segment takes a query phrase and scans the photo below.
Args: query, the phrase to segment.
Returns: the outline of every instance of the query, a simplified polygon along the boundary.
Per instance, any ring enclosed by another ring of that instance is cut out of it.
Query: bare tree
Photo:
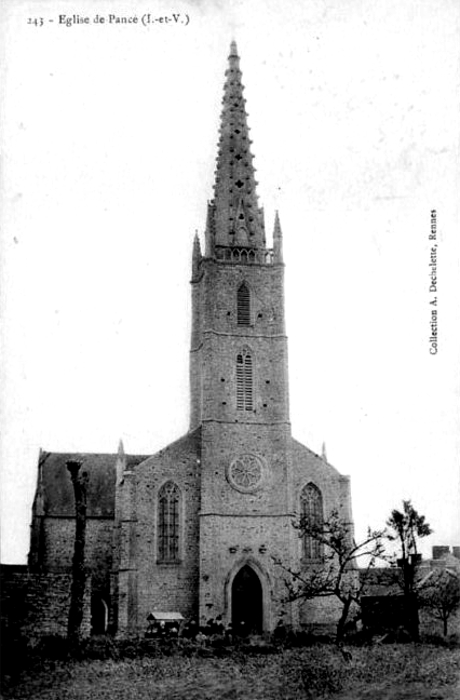
[[[71,595],[68,622],[68,638],[73,641],[78,641],[81,633],[81,627],[83,616],[84,597],[86,576],[84,559],[85,553],[86,520],[87,500],[87,489],[88,477],[87,472],[80,473],[81,461],[69,460],[66,464],[71,477],[74,490],[76,518],[74,550],[72,565]]]
[[[350,525],[341,519],[337,511],[333,510],[327,520],[321,523],[311,522],[307,517],[303,517],[295,525],[301,538],[311,538],[320,544],[323,553],[321,561],[313,562],[297,571],[284,566],[278,559],[274,562],[286,572],[285,583],[287,590],[287,601],[334,597],[341,603],[341,614],[337,624],[336,640],[338,644],[342,639],[350,612],[354,605],[359,606],[363,589],[366,585],[369,572],[375,565],[377,559],[382,557],[384,550],[383,539],[386,532],[368,529],[366,538],[358,544],[352,538]],[[358,572],[358,566],[361,562],[363,565]]]
[[[387,524],[392,531],[387,536],[390,541],[397,541],[399,545],[401,556],[392,562],[398,566],[402,572],[403,588],[405,602],[407,630],[415,640],[419,638],[418,604],[416,586],[416,571],[421,559],[417,549],[417,543],[419,539],[432,534],[432,529],[426,521],[424,516],[419,514],[412,505],[410,500],[403,501],[403,511],[393,510]]]
[[[459,609],[460,605],[460,577],[458,573],[447,569],[431,570],[428,575],[418,583],[418,597],[420,606],[425,608],[432,617],[441,621],[443,625],[443,633],[446,637],[448,633],[448,622],[453,613]]]

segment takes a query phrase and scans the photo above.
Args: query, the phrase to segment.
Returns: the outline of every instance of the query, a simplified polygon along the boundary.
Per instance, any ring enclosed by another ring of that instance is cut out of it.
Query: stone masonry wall
[[[253,355],[254,379],[254,411],[245,413],[244,420],[257,422],[281,421],[288,420],[287,342],[285,335],[284,320],[283,281],[284,269],[282,265],[228,265],[210,260],[203,260],[199,280],[193,283],[192,294],[192,343],[190,361],[191,410],[191,426],[197,426],[202,419],[235,420],[239,418],[236,408],[236,356],[245,347],[250,349]],[[250,292],[250,325],[237,325],[237,289],[244,280]]]
[[[187,435],[142,463],[136,470],[135,564],[137,580],[137,617],[139,631],[145,631],[147,615],[153,610],[181,612],[186,618],[196,618],[198,613],[199,535],[199,526],[201,455],[201,430]],[[171,479],[180,488],[180,524],[179,561],[175,563],[161,563],[158,558],[158,494],[163,484]]]
[[[108,584],[112,562],[112,541],[113,519],[92,518],[87,520],[85,538],[85,565],[92,575],[94,586],[102,587]],[[42,547],[43,557],[41,566],[46,570],[71,568],[73,554],[75,526],[75,518],[44,517],[43,521],[42,534],[44,541]]]
[[[290,457],[292,465],[293,495],[293,512],[300,515],[300,494],[304,486],[311,482],[320,489],[323,499],[323,505],[324,517],[327,519],[332,510],[337,510],[340,514],[344,521],[351,524],[350,537],[353,532],[349,478],[342,475],[326,461],[295,440],[292,440]],[[338,601],[332,597],[311,600],[299,603],[299,621],[302,628],[309,629],[322,628],[333,629],[340,617],[341,607]],[[302,541],[296,532],[295,550],[295,557],[298,569],[308,567],[308,563],[302,560]]]
[[[290,518],[283,515],[275,516],[245,515],[208,515],[201,518],[200,618],[204,620],[221,614],[228,623],[232,618],[232,585],[234,577],[244,565],[249,565],[255,570],[262,585],[264,614],[263,619],[264,630],[270,630],[274,628],[282,610],[285,591],[281,569],[275,565],[274,560],[280,560],[288,564],[289,546],[292,535]]]
[[[251,297],[251,323],[249,327],[254,329],[255,333],[267,336],[283,335],[285,331],[284,320],[284,308],[283,287],[284,265],[241,265],[218,263],[211,260],[203,260],[204,274],[203,281],[205,293],[202,299],[203,329],[211,328],[220,333],[234,333],[243,335],[247,334],[248,326],[237,326],[237,289],[244,280],[249,289]]]
[[[289,512],[289,474],[287,466],[287,444],[289,439],[288,426],[283,424],[275,425],[239,423],[220,423],[212,421],[203,425],[202,480],[202,513],[279,515],[277,514]],[[260,486],[252,492],[244,494],[233,488],[229,482],[229,469],[233,460],[243,454],[251,454],[261,459],[263,467],[263,474]]]
[[[205,618],[222,614],[227,621],[231,621],[232,611],[231,588],[233,579],[239,569],[247,563],[256,571],[263,588],[264,629],[269,630],[276,624],[282,603],[284,586],[280,577],[281,570],[274,565],[274,559],[281,559],[286,566],[290,566],[294,535],[289,508],[290,478],[287,458],[289,439],[289,425],[282,423],[273,425],[249,423],[224,423],[209,421],[203,427],[202,476],[202,498],[200,536],[200,617]],[[232,461],[244,454],[254,455],[263,462],[263,474],[259,486],[248,492],[243,492],[232,486],[230,475]]]
[[[319,488],[322,494],[323,500],[324,518],[328,517],[332,510],[337,509],[345,522],[352,523],[351,500],[349,478],[342,475],[325,460],[314,453],[296,440],[292,440],[290,458],[292,466],[293,496],[292,510],[296,513],[300,513],[300,494],[304,486],[311,482]]]
[[[52,572],[42,573],[29,571],[26,566],[15,566],[1,565],[1,610],[2,636],[6,639],[20,635],[33,639],[48,635],[66,635],[70,597],[71,576],[69,572]],[[84,617],[82,627],[82,635],[86,636],[90,634],[90,593],[91,583],[88,579],[86,588],[84,606]]]

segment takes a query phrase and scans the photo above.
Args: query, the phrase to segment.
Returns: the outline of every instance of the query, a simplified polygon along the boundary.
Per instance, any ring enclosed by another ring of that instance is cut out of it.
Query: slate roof
[[[66,464],[67,460],[77,460],[82,462],[82,471],[87,471],[89,478],[87,496],[87,517],[113,517],[114,511],[117,454],[59,453],[41,452],[39,467],[39,488],[43,502],[43,513],[49,517],[75,517],[75,511],[73,487]],[[132,468],[146,459],[147,455],[125,455],[128,468]]]

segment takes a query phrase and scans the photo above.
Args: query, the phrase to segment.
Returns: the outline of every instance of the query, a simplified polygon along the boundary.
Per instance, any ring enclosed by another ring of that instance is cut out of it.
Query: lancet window
[[[303,488],[300,496],[301,516],[305,522],[316,527],[321,527],[324,521],[323,508],[323,499],[320,489],[311,482]],[[305,535],[303,539],[303,554],[305,559],[310,560],[319,560],[322,558],[323,550],[321,542],[310,535]]]
[[[253,362],[251,352],[245,349],[237,355],[236,369],[237,391],[237,409],[240,410],[253,411]]]
[[[250,325],[250,293],[249,289],[245,283],[243,282],[239,287],[237,291],[237,325]]]
[[[167,563],[179,561],[179,521],[180,493],[177,485],[170,481],[161,487],[158,497],[158,561]]]

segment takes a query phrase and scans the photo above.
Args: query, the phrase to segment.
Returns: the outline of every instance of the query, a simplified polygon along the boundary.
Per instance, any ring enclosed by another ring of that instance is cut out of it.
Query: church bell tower
[[[192,272],[192,331],[190,368],[191,384],[191,429],[212,420],[222,423],[285,424],[289,421],[286,339],[284,317],[284,294],[281,228],[278,213],[275,218],[272,249],[266,246],[264,213],[258,202],[254,167],[236,44],[232,41],[224,92],[213,200],[209,202],[205,235],[205,253],[202,257],[198,236],[194,240]]]
[[[202,428],[200,536],[200,613],[201,619],[224,613],[229,621],[254,616],[248,622],[259,630],[271,627],[273,588],[272,557],[286,558],[293,537],[288,446],[290,435],[287,364],[287,341],[285,333],[282,234],[278,213],[275,218],[272,248],[267,247],[263,209],[259,206],[237,45],[232,41],[224,90],[213,200],[208,203],[204,256],[197,236],[194,241],[192,271],[192,330],[190,364],[191,406],[191,429]],[[245,595],[243,577],[253,593]],[[243,610],[248,599],[252,599],[251,609]]]

